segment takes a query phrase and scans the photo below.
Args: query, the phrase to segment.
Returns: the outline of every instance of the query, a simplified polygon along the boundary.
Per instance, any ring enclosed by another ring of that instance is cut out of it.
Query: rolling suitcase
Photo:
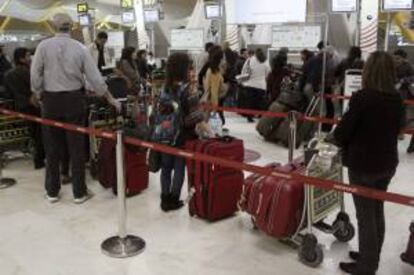
[[[251,215],[256,227],[261,231],[270,236],[281,239],[290,237],[295,233],[299,226],[302,218],[304,199],[304,187],[302,183],[277,177],[258,177],[254,175],[247,179],[244,188],[245,192],[244,196],[247,200],[243,209]],[[298,172],[305,168],[303,159],[299,159],[282,167],[272,164],[276,171],[285,172]]]
[[[191,216],[197,215],[199,217],[210,221],[214,221],[231,216],[238,210],[238,204],[242,191],[244,176],[242,171],[237,170],[199,161],[187,160],[188,177],[190,193],[193,194],[189,204],[189,211]],[[203,140],[196,140],[187,142],[186,147],[188,150],[222,158],[240,162],[244,161],[244,150],[243,141],[230,137]]]
[[[128,150],[128,147],[125,147],[124,152],[125,173],[126,189],[126,196],[133,196],[140,193],[144,190],[148,188],[149,180],[149,169],[146,163],[146,153],[137,151]],[[98,160],[98,179],[101,185],[105,188],[112,188],[115,195],[117,192],[117,182],[116,159],[116,154],[115,150],[116,144],[114,140],[103,139],[99,149]]]
[[[411,233],[409,241],[406,252],[401,255],[401,258],[403,261],[412,265],[414,265],[414,222],[413,222],[410,227],[410,233]]]

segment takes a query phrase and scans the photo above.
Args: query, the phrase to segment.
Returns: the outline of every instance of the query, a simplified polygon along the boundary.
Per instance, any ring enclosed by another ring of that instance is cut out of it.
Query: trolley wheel
[[[318,267],[323,261],[324,257],[324,253],[315,236],[311,234],[307,234],[304,238],[303,242],[299,249],[298,253],[300,261],[305,265],[314,268]]]
[[[352,223],[348,222],[349,223],[346,223],[342,221],[336,221],[334,224],[334,227],[338,226],[335,223],[341,223],[341,225],[339,225],[339,229],[333,234],[336,238],[339,241],[345,243],[351,241],[355,236],[355,229]]]
[[[89,167],[91,177],[95,180],[97,179],[98,173],[97,161],[92,159],[90,161],[90,169]]]
[[[337,239],[338,241],[346,243],[347,242],[351,241],[355,236],[355,228],[351,222],[348,214],[342,212],[338,214],[337,218],[333,224],[333,228],[337,228],[337,229],[333,234]]]

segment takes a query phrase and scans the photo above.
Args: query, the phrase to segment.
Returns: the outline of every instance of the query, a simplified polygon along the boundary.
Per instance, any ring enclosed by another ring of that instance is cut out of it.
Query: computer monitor
[[[91,24],[91,16],[88,14],[82,14],[78,16],[79,20],[79,24],[82,26],[90,26]]]
[[[144,12],[144,21],[147,23],[151,23],[160,21],[160,13],[158,9],[145,9]]]
[[[122,13],[122,22],[125,24],[131,24],[135,23],[135,16],[134,11],[126,11]]]
[[[217,19],[222,17],[222,12],[221,5],[217,4],[206,4],[205,7],[205,15],[206,19]]]

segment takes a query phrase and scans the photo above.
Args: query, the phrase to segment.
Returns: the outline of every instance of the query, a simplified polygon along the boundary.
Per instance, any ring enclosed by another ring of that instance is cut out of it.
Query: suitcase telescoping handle
[[[291,111],[288,113],[289,127],[290,128],[289,135],[289,158],[288,156],[289,163],[292,163],[293,161],[294,153],[295,147],[296,149],[297,127],[297,112],[295,111]]]

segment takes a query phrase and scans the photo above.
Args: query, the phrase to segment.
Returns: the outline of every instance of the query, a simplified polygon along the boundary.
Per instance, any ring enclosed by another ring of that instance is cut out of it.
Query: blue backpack
[[[155,142],[168,145],[175,146],[183,125],[183,116],[181,106],[181,99],[182,95],[188,87],[188,84],[184,84],[179,86],[180,87],[176,95],[172,94],[171,92],[167,91],[165,87],[162,89],[159,100],[158,105],[155,110],[153,118],[153,126],[154,126],[152,138]]]

